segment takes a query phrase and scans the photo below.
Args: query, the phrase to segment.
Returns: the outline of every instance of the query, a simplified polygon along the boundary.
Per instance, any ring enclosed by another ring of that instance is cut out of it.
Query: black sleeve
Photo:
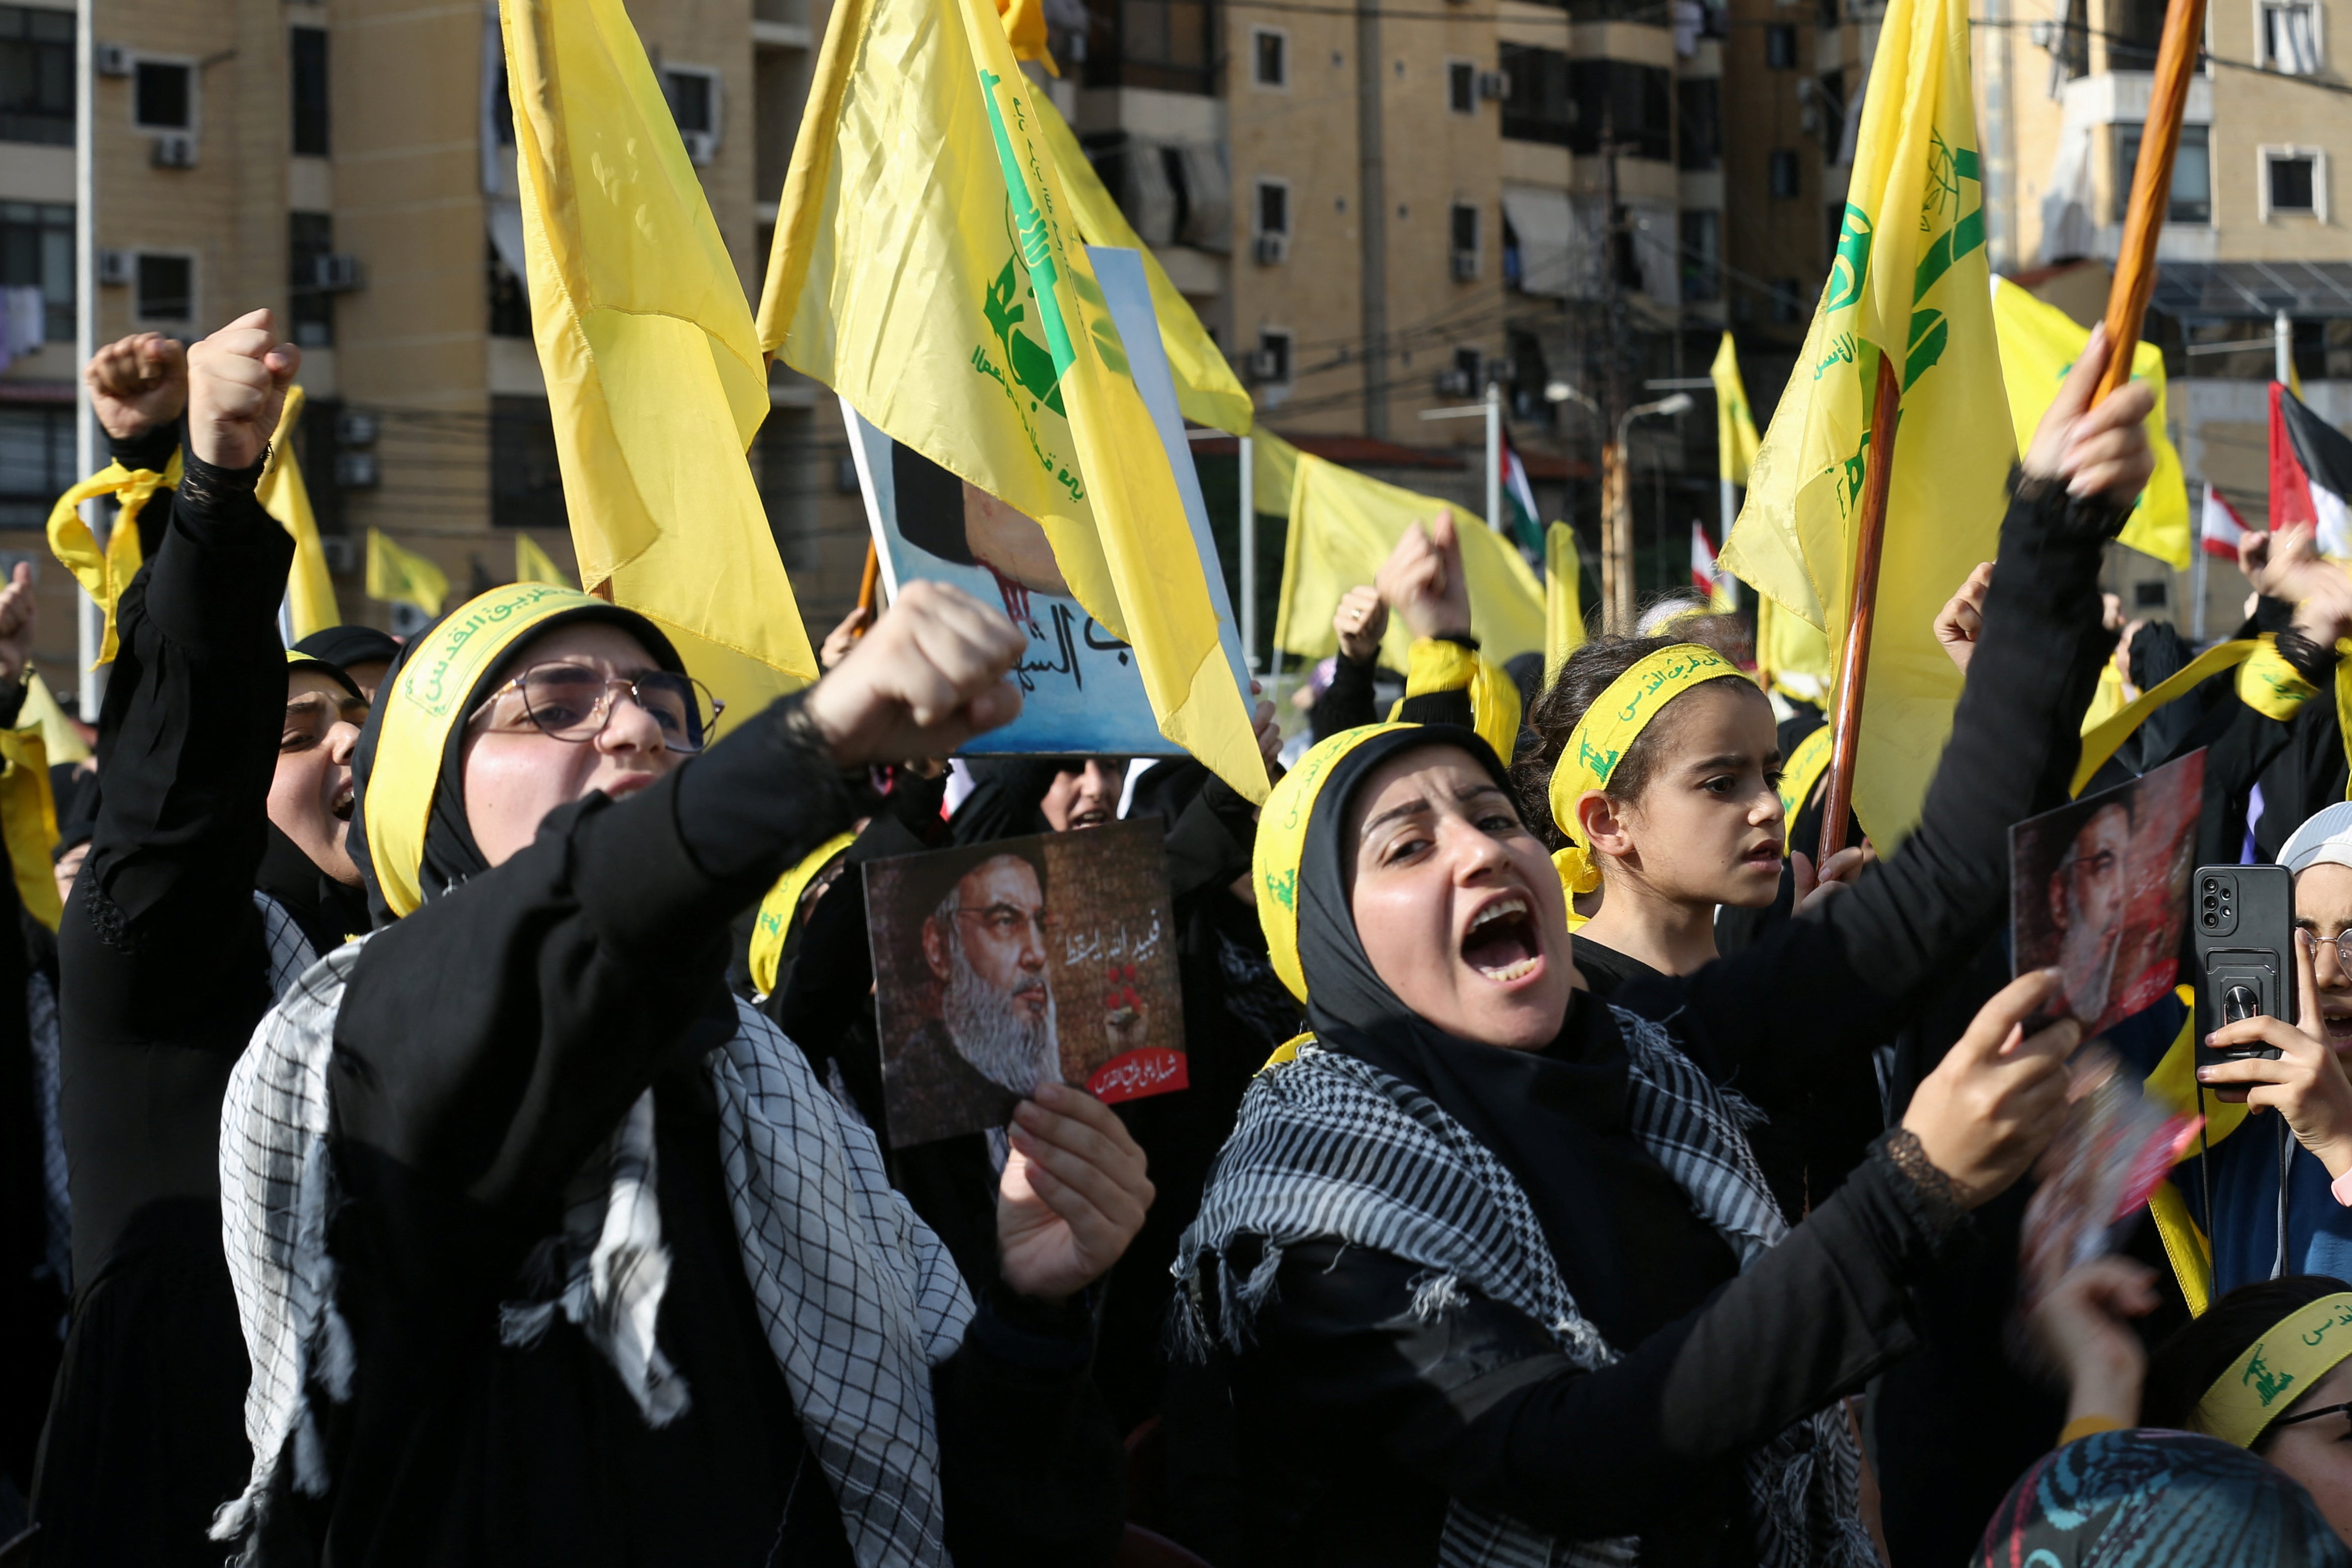
[[[707,1014],[724,973],[728,921],[787,868],[855,817],[860,804],[800,713],[799,698],[782,700],[709,752],[617,805],[598,793],[551,814],[533,843],[503,864],[376,934],[362,952],[338,1019],[331,1092],[340,1133],[511,1215],[543,1215],[572,1173]]]
[[[2101,627],[2097,578],[2102,547],[2126,514],[2069,498],[2060,485],[2020,486],[2006,516],[1980,634],[1948,742],[1914,834],[1872,872],[1744,951],[1698,970],[1681,990],[1691,1016],[1684,1037],[1713,1073],[1740,1072],[1760,1103],[1782,1098],[1786,1083],[1800,1083],[1852,1052],[1886,1042],[1948,977],[1953,955],[1973,952],[2007,918],[2010,826],[2065,803],[2080,749],[2079,721],[2113,639]]]
[[[267,994],[266,981],[250,961],[259,936],[251,892],[266,838],[267,804],[286,694],[285,665],[274,622],[293,547],[290,538],[253,500],[261,465],[233,474],[190,458],[183,494],[159,551],[123,595],[118,612],[119,650],[99,720],[100,763],[105,781],[87,867],[59,934],[68,1034],[121,1042],[170,1040],[241,1049]]]
[[[128,440],[108,437],[110,458],[128,470],[144,469],[163,474],[181,441],[181,424],[177,420],[153,426]],[[167,534],[174,500],[173,491],[159,489],[137,516],[142,560],[154,558]]]
[[[1249,873],[1255,836],[1256,808],[1220,778],[1213,774],[1193,798],[1165,837],[1171,898],[1179,900],[1200,889],[1220,887]]]
[[[1116,1553],[1124,1521],[1123,1448],[1089,1373],[1095,1334],[1084,1296],[1057,1308],[1018,1298],[1001,1287],[983,1295],[963,1345],[933,1373],[950,1553],[959,1565],[1110,1564]]]
[[[1426,1270],[1389,1255],[1328,1242],[1290,1247],[1235,1375],[1244,1419],[1260,1398],[1373,1441],[1402,1469],[1437,1480],[1454,1496],[1550,1532],[1585,1539],[1645,1531],[1794,1421],[1857,1388],[1916,1343],[1908,1286],[1958,1233],[1882,1155],[1872,1159],[1780,1244],[1694,1312],[1645,1339],[1612,1366],[1589,1373],[1575,1368],[1535,1320],[1482,1296],[1425,1321],[1410,1302]]]
[[[1336,655],[1333,682],[1316,701],[1310,712],[1310,731],[1316,742],[1345,730],[1378,722],[1373,687],[1378,658],[1359,663],[1343,654]]]

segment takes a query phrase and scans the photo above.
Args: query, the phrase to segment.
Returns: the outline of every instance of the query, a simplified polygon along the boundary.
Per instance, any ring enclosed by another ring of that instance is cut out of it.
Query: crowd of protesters
[[[284,647],[277,621],[292,542],[254,497],[299,353],[258,310],[186,349],[148,334],[101,350],[85,377],[117,461],[181,479],[138,517],[146,563],[123,595],[92,765],[56,778],[60,922],[0,943],[0,1563],[51,1564],[1568,1564],[2352,1563],[2352,814],[2336,688],[2352,582],[2303,534],[2249,542],[2264,696],[2220,674],[2156,711],[2099,771],[2109,783],[2205,750],[2199,862],[2277,861],[2294,875],[2301,1019],[2233,1022],[2216,1044],[2270,1047],[2196,1075],[2259,1120],[2177,1174],[2198,1224],[2185,1251],[2152,1227],[2027,1300],[2017,1255],[2033,1165],[2066,1119],[2078,1025],[2055,1021],[2058,971],[2010,972],[2009,830],[2069,799],[2095,688],[2154,689],[2194,654],[2164,626],[2121,629],[2101,601],[2101,560],[2152,469],[2140,385],[2091,406],[2097,338],[2020,459],[1995,559],[1955,589],[1937,628],[1966,683],[1916,830],[1885,856],[1862,839],[1816,867],[1822,775],[1790,765],[1823,715],[1758,685],[1735,618],[1693,612],[1583,644],[1554,675],[1480,654],[1451,519],[1437,517],[1333,609],[1339,652],[1301,689],[1307,732],[1286,747],[1270,703],[1255,715],[1272,795],[1263,808],[1190,759],[950,757],[1016,715],[1024,633],[996,607],[926,582],[835,629],[813,687],[724,723],[656,624],[597,597],[535,584],[480,595],[404,642],[348,626]],[[1163,829],[1189,1087],[1116,1107],[1046,1080],[997,1129],[890,1149],[866,870],[877,860],[1125,820]],[[0,726],[17,720],[35,629],[28,576],[0,589]],[[2169,994],[2108,1038],[2152,1084],[2189,1034]],[[1391,617],[1411,634],[1406,670],[1377,666]]]

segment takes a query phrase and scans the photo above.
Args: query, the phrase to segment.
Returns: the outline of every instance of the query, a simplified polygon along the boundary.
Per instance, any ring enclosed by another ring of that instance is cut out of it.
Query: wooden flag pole
[[[880,573],[877,547],[869,537],[856,605],[868,617],[852,636],[860,639],[870,626],[878,600]]]
[[[1901,386],[1892,353],[1880,353],[1846,627],[1837,671],[1832,710],[1833,744],[1816,869],[1844,846],[1873,630],[1885,526],[1900,412]]]
[[[2148,114],[2137,156],[2118,258],[2105,319],[2111,354],[2093,398],[2094,405],[2127,383],[2154,280],[2157,247],[2164,219],[2189,83],[2200,51],[2206,0],[2170,0],[2160,40]]]

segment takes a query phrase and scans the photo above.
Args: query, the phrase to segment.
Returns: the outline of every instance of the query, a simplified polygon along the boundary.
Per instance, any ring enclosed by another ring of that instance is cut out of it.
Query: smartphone
[[[2206,1046],[2205,1037],[2226,1024],[2256,1016],[2278,1017],[2290,1024],[2298,1022],[2293,923],[2293,873],[2275,864],[2198,867],[2193,875],[2190,911],[2198,973],[2196,1060],[2199,1067],[2252,1057],[2276,1058],[2281,1051],[2269,1046],[2217,1051]]]

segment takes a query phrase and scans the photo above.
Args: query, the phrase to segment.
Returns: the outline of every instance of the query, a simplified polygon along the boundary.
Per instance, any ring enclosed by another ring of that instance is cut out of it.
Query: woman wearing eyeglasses
[[[2273,1047],[2279,1056],[2226,1061],[2198,1070],[2209,1110],[2208,1153],[2179,1166],[2173,1179],[2185,1204],[2177,1211],[2209,1231],[2215,1294],[2284,1273],[2352,1277],[2352,1078],[2347,1078],[2346,1052],[2352,1052],[2352,803],[2337,803],[2306,820],[2284,845],[2278,861],[2294,874],[2299,1024],[2258,1017],[2221,1026],[2209,1042],[2221,1050]]]
[[[1151,1194],[1141,1155],[1107,1108],[1056,1083],[1019,1106],[997,1206],[998,1281],[975,1302],[938,1239],[888,1186],[872,1136],[814,1078],[802,1051],[724,986],[730,921],[792,865],[863,815],[866,763],[947,752],[1019,710],[1006,675],[1023,641],[1002,614],[952,590],[918,583],[820,684],[712,735],[719,712],[653,622],[573,590],[520,583],[476,598],[412,642],[388,676],[356,760],[362,798],[352,835],[378,927],[313,969],[257,1030],[230,1087],[220,1157],[234,1180],[222,1216],[252,1364],[250,1486],[215,1529],[259,1563],[604,1565],[1060,1562],[1106,1555],[1118,1531],[1118,1445],[1086,1386],[1093,1329],[1085,1292],[1133,1238]]]

